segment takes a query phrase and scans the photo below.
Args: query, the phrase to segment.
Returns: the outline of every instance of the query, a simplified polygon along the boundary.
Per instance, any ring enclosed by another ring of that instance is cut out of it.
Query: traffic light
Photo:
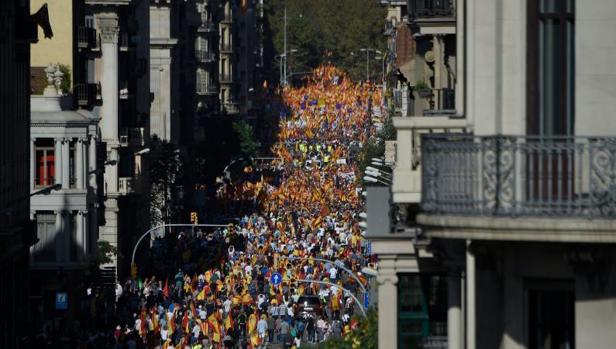
[[[137,274],[138,270],[137,271],[137,266],[136,264],[132,264],[131,267],[131,275],[133,279],[136,279],[137,278]]]
[[[191,212],[190,213],[190,220],[191,224],[198,224],[198,216],[197,212],[193,212],[195,211]]]

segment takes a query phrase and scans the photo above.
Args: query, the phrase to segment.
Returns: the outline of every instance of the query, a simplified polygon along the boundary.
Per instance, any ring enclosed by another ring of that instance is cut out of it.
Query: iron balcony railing
[[[218,94],[218,88],[214,83],[202,81],[203,82],[197,82],[196,90],[197,94],[202,95]]]
[[[77,35],[78,41],[78,47],[83,48],[93,48],[97,45],[96,40],[97,40],[96,35],[96,31],[94,28],[86,27],[78,27]]]
[[[426,18],[451,17],[455,17],[454,4],[454,0],[409,0],[408,3],[409,11],[411,18],[418,19]]]
[[[455,90],[451,88],[443,88],[439,89],[431,89],[428,98],[430,108],[423,110],[423,115],[427,116],[446,113],[451,114],[455,114]]]
[[[233,50],[233,46],[229,43],[221,43],[220,45],[220,49],[221,53],[231,53]]]
[[[197,61],[204,63],[207,63],[212,62],[215,60],[215,56],[214,52],[205,50],[197,50],[196,49],[195,54]]]
[[[231,83],[233,82],[231,74],[221,74],[219,78],[220,82],[226,84]]]
[[[76,94],[78,105],[82,107],[93,106],[96,102],[98,91],[98,84],[92,83],[87,83],[85,84],[79,84],[74,86],[74,93]]]
[[[198,32],[209,32],[214,31],[216,30],[215,26],[213,22],[209,20],[203,20],[201,24],[197,29]]]
[[[422,210],[428,213],[499,216],[552,216],[563,217],[616,218],[616,137],[586,137],[488,136],[441,134],[429,134],[422,137]]]

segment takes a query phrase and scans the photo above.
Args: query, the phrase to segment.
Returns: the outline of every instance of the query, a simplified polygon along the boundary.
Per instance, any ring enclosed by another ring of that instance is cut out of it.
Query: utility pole
[[[284,14],[284,41],[283,45],[284,45],[283,51],[284,49],[283,55],[280,62],[284,64],[283,71],[283,78],[282,82],[283,86],[286,86],[287,82],[287,9],[285,5]]]

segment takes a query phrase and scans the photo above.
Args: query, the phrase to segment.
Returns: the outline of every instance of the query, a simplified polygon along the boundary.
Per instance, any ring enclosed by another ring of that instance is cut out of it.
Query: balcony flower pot
[[[432,97],[432,90],[428,88],[426,89],[419,89],[417,90],[417,94],[422,98],[427,98]]]

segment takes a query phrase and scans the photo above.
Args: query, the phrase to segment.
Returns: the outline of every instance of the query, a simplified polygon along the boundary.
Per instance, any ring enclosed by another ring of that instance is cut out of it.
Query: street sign
[[[366,293],[364,295],[364,307],[365,309],[369,308],[369,295],[370,294]]]
[[[272,274],[270,278],[270,280],[271,284],[275,286],[279,285],[282,281],[282,276],[280,273],[276,272],[277,273]]]
[[[55,299],[55,309],[58,310],[67,310],[68,308],[68,297],[66,292],[56,292]]]

